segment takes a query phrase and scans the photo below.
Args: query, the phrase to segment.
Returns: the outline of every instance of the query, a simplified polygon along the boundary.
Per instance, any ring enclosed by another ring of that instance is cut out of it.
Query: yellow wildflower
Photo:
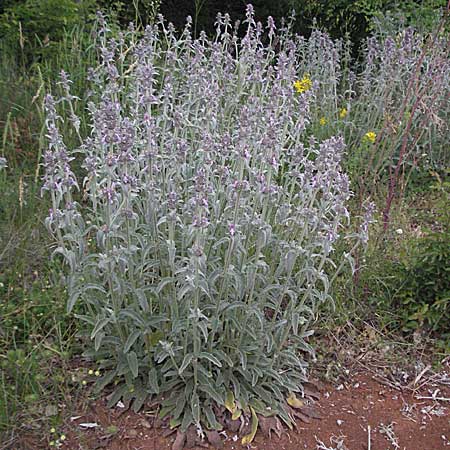
[[[62,434],[59,439],[61,440],[59,441],[65,441],[66,440],[66,436],[63,434]]]
[[[342,119],[343,119],[347,116],[348,112],[346,108],[342,108],[339,113],[339,117]]]
[[[297,93],[303,93],[311,89],[312,85],[312,81],[309,76],[308,74],[305,74],[303,78],[300,80],[296,80],[294,83],[294,88],[296,89]]]
[[[49,446],[53,447],[54,445],[55,447],[55,441],[50,441],[49,444]]]
[[[372,143],[374,143],[376,139],[376,133],[372,131],[370,131],[366,133],[364,137],[366,137],[364,138]]]
[[[98,377],[100,376],[100,371],[98,370],[95,371],[95,376]]]
[[[50,433],[54,434],[56,431],[56,430],[53,426],[50,430]]]
[[[319,121],[320,125],[322,126],[326,125],[327,121],[325,117],[321,117]]]
[[[94,373],[94,372],[91,368],[88,372],[88,375],[93,375]]]

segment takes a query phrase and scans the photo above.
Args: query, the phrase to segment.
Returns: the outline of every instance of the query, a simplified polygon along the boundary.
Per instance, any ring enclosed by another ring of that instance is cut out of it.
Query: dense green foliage
[[[450,223],[448,211],[449,193],[448,182],[437,183],[430,182],[422,186],[427,190],[412,196],[405,201],[404,211],[399,211],[394,219],[395,227],[377,247],[371,247],[364,260],[358,286],[351,289],[351,294],[360,304],[356,309],[358,314],[387,331],[397,330],[408,336],[416,330],[438,338],[439,345],[448,351],[450,343],[448,331],[450,310],[449,283],[450,277],[449,273]],[[342,290],[344,296],[348,291]]]
[[[448,336],[450,313],[449,306],[450,302],[449,271],[450,250],[449,249],[450,235],[448,231],[444,232],[436,232],[418,242],[421,247],[412,261],[411,267],[406,266],[402,267],[404,275],[404,282],[399,284],[397,296],[400,304],[393,304],[400,309],[404,309],[407,313],[405,326],[409,329],[414,329],[428,325],[433,331],[443,331],[442,339]]]
[[[450,198],[450,183],[439,180],[433,187],[434,211],[433,221],[421,232],[422,236],[410,240],[411,251],[409,257],[399,261],[396,276],[391,282],[393,288],[391,302],[391,306],[401,312],[401,319],[400,323],[407,331],[425,327],[433,331],[438,331],[442,340],[448,339],[450,327],[450,231],[450,212],[448,207]]]
[[[30,63],[54,52],[56,43],[61,40],[76,26],[81,26],[89,20],[90,14],[94,11],[95,3],[89,0],[78,1],[72,0],[27,0],[23,2],[17,2],[6,8],[0,16],[0,38],[4,46],[8,46],[10,52],[20,57],[23,63]]]
[[[411,25],[423,30],[432,30],[439,19],[446,4],[445,0],[392,1],[388,0],[333,0],[329,1],[319,0],[254,0],[254,5],[257,19],[264,21],[267,16],[272,15],[279,24],[283,17],[289,17],[294,9],[296,20],[294,26],[294,31],[307,36],[315,26],[329,31],[332,37],[339,38],[349,35],[355,47],[359,46],[380,21],[392,28]],[[195,0],[163,0],[161,4],[161,12],[180,29],[183,25],[186,16],[191,15],[197,23],[196,30],[206,29],[208,33],[214,33],[215,29],[213,25],[218,12],[228,11],[234,19],[244,20],[243,2],[239,0],[209,0],[205,1]]]
[[[91,48],[89,29],[76,25],[63,33],[59,41],[54,42],[51,52],[32,51],[26,56],[31,58],[25,63],[15,44],[8,39],[0,39],[0,157],[7,157],[7,168],[0,172],[0,294],[0,383],[1,387],[0,406],[0,433],[20,423],[27,426],[32,422],[42,424],[48,421],[55,425],[63,419],[55,405],[70,392],[73,396],[82,379],[68,374],[67,360],[77,346],[74,340],[75,330],[72,326],[73,319],[65,314],[66,293],[61,282],[60,267],[50,262],[50,243],[43,222],[49,206],[41,195],[40,189],[42,172],[40,165],[45,135],[42,105],[44,92],[55,88],[59,71],[63,69],[73,74],[73,91],[83,99],[86,93],[84,87],[87,69],[97,57]],[[44,415],[45,405],[51,405],[57,411],[48,416]],[[77,106],[77,112],[83,115],[84,101]]]
[[[206,30],[208,34],[215,34],[215,21],[217,13],[227,11],[234,20],[244,20],[243,3],[239,0],[161,0],[5,0],[0,7],[0,39],[7,39],[16,53],[26,53],[28,58],[33,51],[40,55],[52,48],[52,44],[62,38],[65,32],[92,20],[94,12],[98,9],[108,11],[121,24],[126,26],[130,21],[145,26],[155,17],[158,10],[179,29],[183,28],[187,15],[193,16],[195,31]],[[380,28],[392,32],[399,27],[412,26],[420,30],[429,31],[435,27],[446,5],[446,0],[422,0],[393,2],[389,0],[334,0],[330,1],[316,0],[254,0],[254,5],[257,19],[264,22],[270,14],[279,24],[283,17],[288,17],[295,11],[294,31],[307,36],[314,27],[325,29],[335,38],[350,37],[356,50],[373,29]]]

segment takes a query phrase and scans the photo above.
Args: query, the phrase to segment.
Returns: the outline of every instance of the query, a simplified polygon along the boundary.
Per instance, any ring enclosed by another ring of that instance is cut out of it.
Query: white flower
[[[403,234],[403,230],[400,228],[396,230],[396,232],[398,235],[402,235]]]

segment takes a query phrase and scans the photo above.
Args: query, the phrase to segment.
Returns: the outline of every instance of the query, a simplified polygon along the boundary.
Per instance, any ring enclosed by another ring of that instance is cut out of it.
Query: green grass
[[[43,223],[49,207],[48,201],[41,197],[41,159],[45,144],[44,119],[42,104],[45,91],[56,91],[59,71],[63,69],[72,75],[74,94],[84,97],[83,81],[95,57],[87,29],[76,27],[65,33],[63,39],[56,43],[45,59],[38,59],[25,68],[18,57],[0,40],[0,156],[6,157],[9,167],[0,173],[0,280],[0,414],[0,435],[10,436],[17,427],[31,423],[33,428],[37,425],[44,428],[61,420],[60,411],[53,415],[45,414],[45,408],[69,397],[80,382],[72,382],[72,371],[69,364],[74,352],[80,353],[72,318],[66,315],[66,293],[58,261],[49,259],[52,251],[48,234]],[[79,108],[83,110],[85,102],[80,99]]]
[[[335,314],[328,314],[328,326],[345,326],[350,323],[361,331],[368,324],[384,335],[410,343],[414,341],[414,331],[419,332],[436,351],[435,358],[444,357],[450,350],[450,338],[448,331],[449,303],[444,304],[443,298],[448,298],[448,275],[449,215],[445,213],[450,191],[447,184],[433,176],[423,175],[421,187],[413,186],[402,201],[397,203],[393,210],[392,225],[387,233],[383,233],[381,215],[371,229],[371,239],[368,249],[359,262],[361,269],[356,278],[342,277],[335,290]]]
[[[43,399],[54,397],[59,377],[49,376],[52,368],[68,360],[74,331],[71,320],[65,313],[65,291],[56,262],[51,262],[49,258],[50,247],[42,221],[47,205],[39,196],[38,186],[34,184],[33,177],[14,172],[0,175],[0,188],[3,194],[0,200],[0,242],[0,314],[2,321],[0,332],[0,365],[1,369],[0,392],[0,430],[5,430],[14,425],[15,415],[26,410],[34,411]]]

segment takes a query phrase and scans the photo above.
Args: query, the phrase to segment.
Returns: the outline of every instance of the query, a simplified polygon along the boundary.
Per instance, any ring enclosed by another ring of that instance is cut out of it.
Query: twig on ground
[[[342,435],[337,437],[333,435],[330,439],[331,447],[327,447],[323,442],[317,439],[317,436],[315,436],[317,443],[316,450],[348,450],[344,443],[345,436]],[[333,446],[336,445],[336,447]]]
[[[417,384],[426,372],[427,372],[431,369],[431,365],[427,365],[416,377],[416,378],[407,386],[412,388],[417,385]]]
[[[380,433],[385,435],[387,439],[390,443],[395,449],[399,449],[400,447],[398,442],[398,438],[395,434],[394,430],[394,426],[395,422],[393,422],[388,425],[384,425],[383,423],[380,423],[379,430]]]

